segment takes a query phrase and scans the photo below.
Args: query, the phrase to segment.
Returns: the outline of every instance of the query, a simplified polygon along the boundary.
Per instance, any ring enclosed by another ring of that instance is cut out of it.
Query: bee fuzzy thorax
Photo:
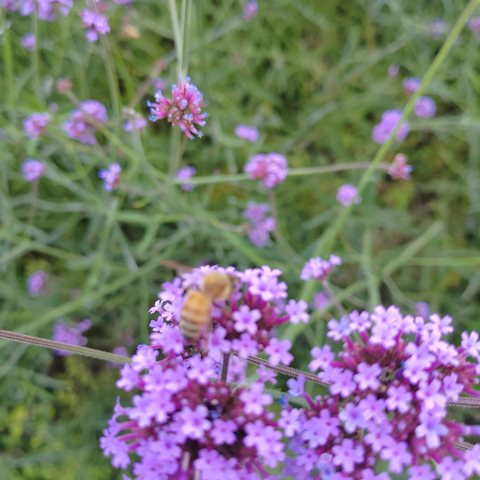
[[[234,284],[234,278],[230,275],[219,272],[211,272],[204,276],[201,283],[201,292],[214,301],[219,301],[228,299],[232,295]]]

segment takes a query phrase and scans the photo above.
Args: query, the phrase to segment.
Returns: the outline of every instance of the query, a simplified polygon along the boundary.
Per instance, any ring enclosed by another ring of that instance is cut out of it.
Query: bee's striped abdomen
[[[185,338],[189,340],[196,340],[199,338],[202,331],[210,322],[211,308],[211,300],[204,294],[198,291],[190,290],[188,293],[183,305],[181,313],[180,329]]]

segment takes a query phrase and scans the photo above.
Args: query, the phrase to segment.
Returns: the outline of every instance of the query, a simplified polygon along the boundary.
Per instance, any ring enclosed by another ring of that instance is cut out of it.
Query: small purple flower
[[[361,362],[357,367],[357,374],[355,374],[354,378],[358,385],[360,390],[376,390],[380,387],[379,377],[382,372],[382,370],[379,365],[375,363],[369,366],[366,362]]]
[[[180,188],[185,191],[192,191],[195,186],[187,182],[195,175],[196,171],[195,167],[191,166],[184,166],[177,171],[175,176],[176,180],[180,182]],[[188,181],[183,183],[184,180]]]
[[[240,400],[244,403],[245,407],[245,412],[248,414],[258,415],[262,414],[265,406],[272,404],[272,397],[268,394],[264,392],[264,385],[260,383],[253,383],[248,390],[244,390],[240,395]]]
[[[69,137],[77,140],[82,143],[93,145],[97,143],[95,136],[96,125],[106,123],[108,120],[107,111],[104,105],[95,100],[87,100],[80,103],[79,108],[71,112],[69,119],[63,124],[63,128]]]
[[[294,324],[303,323],[308,323],[310,317],[308,313],[307,314],[308,304],[304,300],[296,301],[291,299],[285,307],[285,311],[290,317],[290,322]]]
[[[25,133],[27,137],[32,138],[37,138],[43,135],[50,121],[51,117],[50,113],[33,113],[28,117],[24,120],[23,124]]]
[[[44,162],[32,159],[26,159],[22,165],[22,170],[24,179],[29,182],[34,182],[38,180],[45,175],[46,169],[46,165]]]
[[[121,178],[121,170],[122,172],[121,166],[117,163],[111,163],[107,169],[103,169],[99,171],[98,175],[104,182],[103,188],[107,191],[111,192],[112,191],[117,189],[119,185]]]
[[[35,271],[28,277],[27,282],[27,290],[30,296],[38,296],[42,294],[44,290],[47,281],[49,277],[47,273],[43,271]]]
[[[179,416],[182,434],[191,439],[199,439],[203,437],[206,430],[210,428],[211,422],[207,419],[209,411],[204,405],[199,405],[193,410],[187,407],[183,409]]]
[[[331,299],[329,295],[325,292],[319,292],[314,295],[313,302],[313,307],[317,310],[322,310],[326,308],[331,302]]]
[[[399,66],[396,64],[391,64],[388,68],[388,74],[390,78],[394,78],[398,76],[399,72]]]
[[[302,270],[300,277],[301,279],[306,281],[311,280],[318,280],[322,282],[328,278],[334,267],[342,264],[341,258],[336,255],[331,255],[328,260],[325,260],[320,257],[311,258],[311,259],[307,261]]]
[[[26,49],[30,51],[31,51],[35,50],[36,44],[36,37],[34,33],[30,32],[29,32],[22,37],[21,42],[22,46]]]
[[[468,28],[476,35],[480,36],[480,16],[476,16],[476,17],[471,18],[468,23]]]
[[[372,129],[372,137],[376,144],[381,144],[385,143],[397,126],[403,113],[399,110],[387,110],[382,115],[381,121]],[[399,128],[396,135],[396,140],[399,142],[403,141],[407,136],[410,129],[409,123],[406,120]]]
[[[270,189],[283,182],[287,176],[288,172],[287,160],[286,157],[278,153],[272,152],[273,153],[261,154],[257,154],[251,157],[244,169],[245,173],[252,179],[256,179],[261,180],[265,188]]]
[[[441,38],[445,35],[447,28],[446,24],[443,18],[436,18],[431,22],[430,27],[430,33],[432,37],[432,38],[437,39]]]
[[[364,449],[361,445],[357,444],[351,439],[344,439],[340,445],[334,446],[332,450],[334,455],[333,463],[341,468],[346,473],[352,473],[355,469],[355,463],[362,463],[364,459]]]
[[[232,317],[234,321],[234,329],[238,332],[247,332],[253,335],[257,332],[257,323],[260,319],[261,315],[260,311],[254,309],[252,310],[246,305],[242,305],[239,310],[233,313]]]
[[[289,365],[293,359],[293,356],[288,352],[291,347],[291,342],[288,340],[279,340],[276,338],[271,338],[269,344],[265,349],[265,351],[269,357],[269,362],[275,366],[281,363],[285,365]]]
[[[213,427],[211,431],[211,435],[216,446],[217,445],[227,444],[230,445],[235,443],[236,439],[235,432],[238,428],[235,422],[231,420],[216,419],[213,423]]]
[[[421,80],[417,78],[413,77],[407,77],[403,82],[403,87],[406,93],[411,95],[417,91],[421,83]]]
[[[365,425],[365,421],[363,413],[363,409],[358,405],[351,403],[347,403],[344,407],[344,409],[340,412],[339,417],[342,421],[344,425],[344,428],[347,433],[352,433],[356,430],[363,427]]]
[[[293,396],[297,396],[297,397],[302,395],[305,389],[305,376],[300,374],[297,379],[291,378],[287,381],[288,391],[289,394]]]
[[[259,137],[259,133],[257,127],[249,125],[243,124],[238,124],[235,129],[235,135],[239,138],[253,143],[257,142]]]
[[[176,85],[172,85],[172,98],[169,99],[163,96],[161,90],[158,90],[155,95],[155,101],[146,103],[150,108],[150,121],[165,119],[174,126],[178,126],[185,135],[190,139],[203,136],[203,134],[197,127],[204,127],[206,123],[205,119],[207,118],[208,114],[202,111],[204,104],[203,95],[197,87],[191,83],[191,79],[188,76],[185,80],[179,79]]]
[[[361,198],[358,194],[357,188],[353,185],[349,184],[345,184],[340,187],[337,192],[337,196],[336,197],[338,202],[344,206],[348,206],[352,204],[358,204],[361,202]]]
[[[134,113],[133,115],[124,122],[124,131],[129,132],[137,131],[145,129],[147,125],[147,123],[146,119],[142,116],[138,114]]]
[[[243,16],[245,20],[250,20],[257,16],[258,12],[258,5],[257,0],[248,0],[244,8],[243,15]]]
[[[252,244],[260,248],[264,247],[268,243],[270,232],[274,231],[276,227],[276,223],[275,218],[271,216],[266,216],[270,208],[268,204],[258,204],[254,202],[249,202],[246,209],[244,210],[243,214],[246,219],[250,221],[250,225],[248,227],[248,236]]]
[[[322,347],[314,347],[311,352],[313,360],[309,364],[309,369],[313,371],[324,370],[330,367],[331,362],[335,356],[331,349],[330,345],[325,345]]]
[[[82,334],[91,327],[91,320],[86,319],[71,327],[60,321],[55,324],[52,340],[78,346],[83,346],[87,345],[87,338]],[[58,350],[56,352],[58,355],[65,356],[71,355],[70,351]]]
[[[94,11],[90,10],[83,10],[80,15],[83,25],[86,30],[85,34],[88,41],[93,43],[98,40],[100,35],[105,35],[110,32],[110,28],[107,17]]]
[[[414,110],[415,114],[419,117],[426,118],[430,118],[434,116],[436,112],[436,106],[435,102],[431,97],[427,96],[420,96],[416,101],[414,106]]]
[[[408,164],[408,158],[403,154],[400,153],[395,155],[393,163],[389,166],[388,170],[388,174],[394,179],[398,179],[409,180],[413,167]]]

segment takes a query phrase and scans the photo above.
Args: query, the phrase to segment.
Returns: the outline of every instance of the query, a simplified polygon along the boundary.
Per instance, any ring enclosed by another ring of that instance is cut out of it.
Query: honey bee
[[[190,342],[194,342],[198,340],[202,332],[211,325],[211,312],[212,302],[217,301],[226,300],[232,294],[234,287],[234,278],[229,274],[213,271],[204,276],[201,283],[200,290],[188,290],[181,312],[180,329],[185,339]]]

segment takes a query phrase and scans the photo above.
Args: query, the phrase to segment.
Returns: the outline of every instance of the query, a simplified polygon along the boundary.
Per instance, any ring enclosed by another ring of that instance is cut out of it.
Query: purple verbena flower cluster
[[[244,19],[246,20],[250,20],[256,17],[258,13],[258,5],[257,0],[248,0],[244,8],[243,15]]]
[[[249,125],[243,124],[238,124],[235,129],[235,135],[239,138],[254,143],[258,141],[259,136],[259,132],[257,127]]]
[[[79,108],[71,112],[69,119],[64,123],[63,128],[69,137],[79,141],[81,143],[94,145],[98,142],[95,137],[95,133],[97,128],[97,124],[102,124],[107,122],[108,120],[107,110],[103,104],[95,100],[87,100],[80,103]]]
[[[403,316],[397,307],[377,306],[372,313],[355,311],[338,321],[330,320],[328,337],[343,342],[343,349],[336,355],[328,345],[312,349],[313,359],[309,366],[313,372],[320,370],[319,379],[329,384],[329,396],[312,398],[305,393],[301,394],[310,406],[306,409],[287,409],[283,411],[279,424],[284,428],[286,436],[291,438],[290,449],[295,455],[287,458],[287,469],[298,474],[302,478],[323,478],[360,480],[389,479],[408,472],[410,479],[464,480],[480,470],[480,457],[472,451],[465,453],[456,447],[456,443],[473,430],[447,417],[448,402],[457,400],[462,392],[480,397],[480,391],[473,389],[479,375],[480,343],[478,333],[463,333],[461,347],[457,348],[445,340],[445,336],[452,332],[451,318],[432,315],[427,320],[409,315]],[[388,473],[376,473],[374,468],[383,462],[388,466]]]
[[[50,121],[51,117],[50,113],[33,113],[25,119],[23,123],[25,135],[30,138],[37,138],[43,135]]]
[[[172,85],[172,98],[166,98],[160,90],[155,93],[155,102],[147,102],[150,109],[150,120],[154,121],[158,120],[165,119],[174,126],[178,126],[181,130],[190,140],[196,136],[200,137],[204,134],[196,127],[204,127],[206,123],[207,113],[202,111],[204,104],[203,95],[191,81],[188,76],[185,80],[179,79],[176,85]]]
[[[31,51],[35,50],[36,44],[36,37],[34,33],[30,32],[29,32],[23,36],[21,40],[21,43],[24,48],[30,51]]]
[[[387,110],[382,114],[381,121],[373,128],[372,135],[373,140],[378,144],[384,144],[396,128],[400,121],[402,114],[401,110]],[[403,141],[409,133],[410,127],[408,122],[404,121],[399,128],[396,135],[396,140],[399,142]]]
[[[417,91],[420,86],[421,82],[422,81],[418,78],[414,77],[408,77],[404,79],[403,84],[404,91],[409,95],[411,95]]]
[[[358,204],[361,202],[361,198],[358,194],[358,190],[357,190],[356,186],[349,184],[344,184],[338,189],[336,197],[338,202],[344,206],[348,206],[352,204]]]
[[[73,6],[73,0],[4,0],[1,5],[5,10],[10,11],[18,12],[23,16],[28,16],[32,14],[36,11],[40,20],[47,21],[55,21],[57,12],[64,16],[68,14]]]
[[[301,279],[306,281],[311,280],[318,280],[322,282],[326,281],[335,267],[342,264],[341,258],[336,255],[331,255],[328,260],[323,259],[320,257],[311,258],[311,259],[307,261],[302,270],[300,277]]]
[[[436,113],[436,103],[431,97],[427,96],[420,96],[416,101],[414,107],[414,112],[418,117],[429,118],[433,117]]]
[[[413,169],[413,167],[408,164],[408,158],[403,154],[400,153],[395,155],[394,160],[388,169],[388,174],[394,179],[399,179],[408,180]]]
[[[83,10],[80,15],[83,25],[86,30],[85,35],[89,42],[94,42],[98,41],[99,37],[105,35],[110,32],[110,28],[107,17],[104,15],[92,10]]]
[[[124,469],[130,466],[136,479],[148,479],[165,480],[174,478],[187,480],[192,478],[256,480],[264,477],[267,467],[275,467],[284,460],[284,447],[281,434],[273,417],[265,408],[273,402],[272,397],[264,391],[264,384],[260,382],[233,390],[227,383],[214,379],[214,365],[210,358],[197,355],[184,360],[171,352],[163,360],[157,361],[157,350],[142,345],[133,359],[132,365],[123,366],[117,386],[126,391],[139,391],[133,397],[131,407],[123,407],[118,403],[100,442],[105,455],[111,456],[113,466]]]
[[[273,152],[271,153],[253,155],[247,163],[244,170],[247,175],[251,178],[261,180],[263,184],[266,188],[273,188],[278,184],[283,182],[287,176],[288,172],[287,159],[283,155]]]
[[[27,291],[30,296],[38,296],[42,294],[45,288],[45,285],[49,277],[48,273],[40,270],[34,272],[28,277],[27,282]]]
[[[41,161],[33,159],[26,159],[22,165],[22,170],[24,179],[29,182],[34,182],[38,181],[41,177],[45,175],[46,169],[46,164]]]
[[[69,326],[59,320],[55,325],[52,340],[69,344],[79,346],[87,346],[87,338],[83,335],[86,330],[90,329],[91,325],[91,320],[85,319],[73,326]],[[56,353],[62,356],[68,356],[72,354],[64,350],[57,350]]]
[[[243,213],[244,217],[249,221],[248,231],[248,236],[252,244],[260,248],[266,246],[269,240],[269,236],[270,232],[274,231],[276,227],[276,221],[274,217],[267,215],[271,207],[267,204],[261,204],[253,202],[249,202]]]
[[[194,175],[195,175],[196,171],[195,167],[191,166],[184,166],[177,171],[175,177],[177,181],[183,181],[191,179]],[[194,187],[195,186],[187,182],[183,183],[184,182],[180,183],[180,188],[185,191],[192,191]]]
[[[111,163],[107,169],[101,169],[98,174],[99,178],[104,181],[103,189],[110,192],[117,189],[120,183],[121,177],[121,170],[122,172],[121,166],[117,163]]]

